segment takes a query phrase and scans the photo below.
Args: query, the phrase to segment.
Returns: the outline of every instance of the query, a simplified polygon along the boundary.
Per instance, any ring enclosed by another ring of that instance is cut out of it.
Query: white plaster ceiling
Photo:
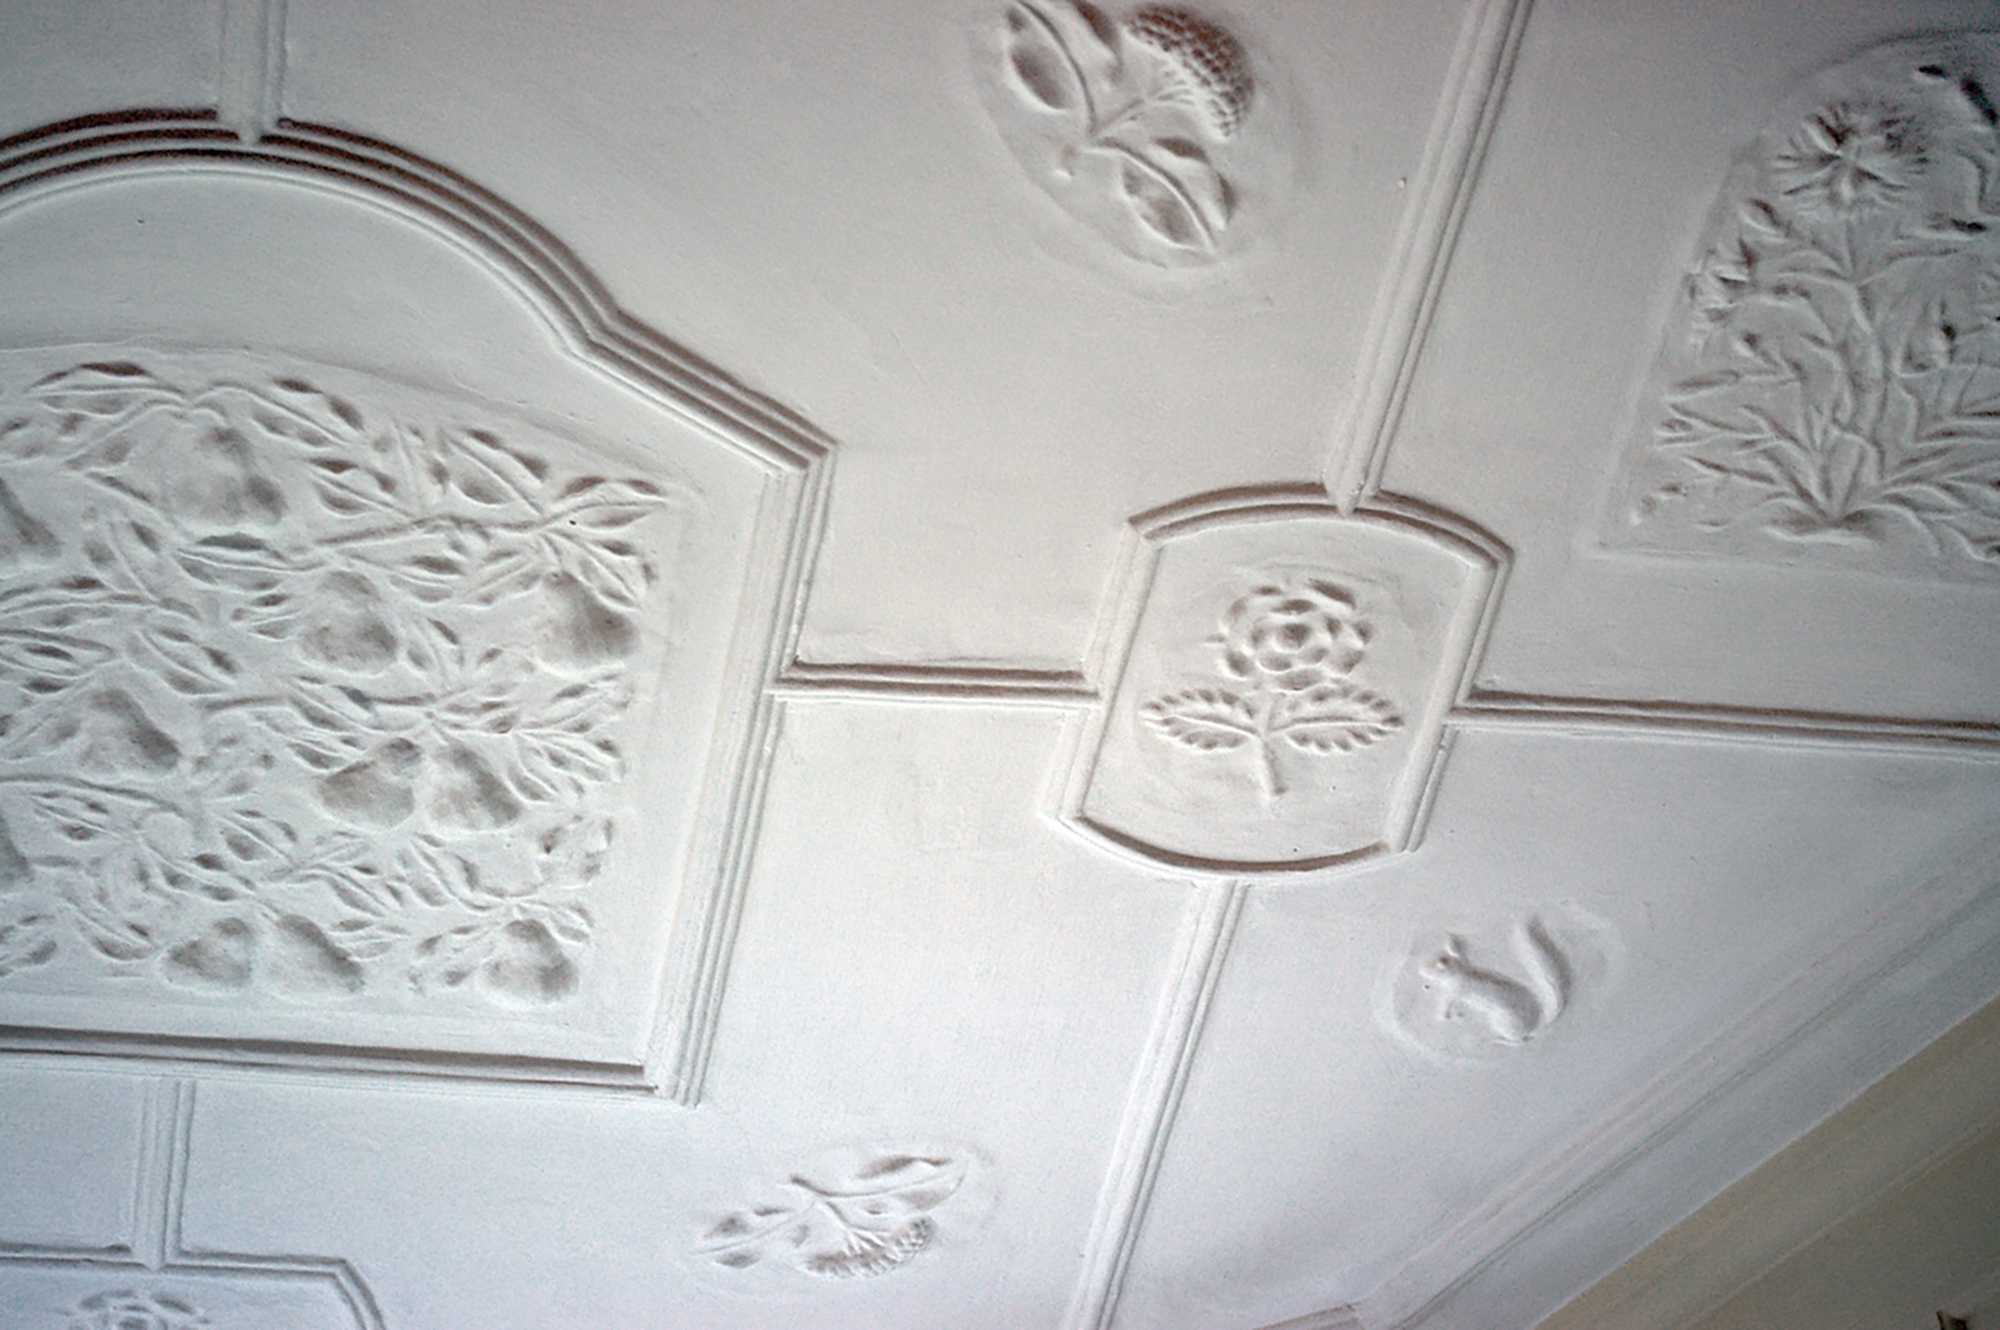
[[[1533,1325],[2000,991],[2000,18],[1964,0],[1830,7],[1497,0],[1103,8],[1062,1],[378,6],[346,0],[6,0],[0,7],[0,936],[0,1320],[55,1330],[323,1327],[1500,1327]]]

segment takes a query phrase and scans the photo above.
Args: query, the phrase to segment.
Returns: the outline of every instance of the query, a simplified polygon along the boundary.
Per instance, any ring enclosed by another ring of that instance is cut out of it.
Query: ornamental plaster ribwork
[[[1527,1323],[2000,986],[1992,820],[2000,715],[1938,676],[1867,597],[1948,638],[1981,591],[1975,510],[1811,511],[1812,532],[1758,528],[1785,505],[1656,484],[1689,456],[1727,468],[1744,441],[1605,425],[1610,361],[1660,329],[1630,290],[1577,309],[1593,258],[1629,270],[1632,233],[1590,225],[1591,171],[1516,169],[1548,105],[1598,68],[1602,18],[1555,0],[1487,0],[1382,14],[967,0],[930,11],[519,14],[491,33],[336,0],[232,0],[199,19],[222,67],[174,104],[52,124],[28,93],[0,177],[0,608],[0,970],[0,1042],[28,1079],[154,1068],[132,1239],[0,1244],[0,1272],[57,1325],[231,1326],[260,1298],[303,1325],[576,1324],[1480,1326]],[[1943,144],[1977,171],[1987,37],[1916,47],[1857,21],[1796,108],[1762,85],[1729,152],[1677,138],[1705,192],[1737,153],[1694,285],[1673,288],[1648,411],[1671,423],[1779,414],[1702,359],[1755,321],[1727,245],[1774,216],[1829,242],[1902,244],[1889,199],[1941,199]],[[1977,501],[1986,367],[1950,274],[1988,258],[1976,215],[1939,252],[1891,256],[1943,292],[1896,371],[1965,379],[1950,452]],[[1645,52],[1705,70],[1790,69],[1789,45],[1721,40],[1742,14],[1660,17]],[[1814,627],[1759,664],[1762,631],[1716,631],[1701,615],[1755,594],[1856,626],[1863,648]],[[1537,392],[1488,364],[1597,318],[1572,384]],[[670,327],[838,429],[843,489],[827,434],[652,330]],[[1480,307],[1490,267],[1560,237],[1560,260],[1519,265],[1525,295]],[[1629,540],[1593,507],[1607,485],[1651,514]],[[1894,79],[1919,87],[1921,134],[1880,108]],[[1635,112],[1677,102],[1626,70]],[[1923,140],[1923,173],[1868,153]],[[1534,226],[1493,221],[1526,190]]]
[[[385,1330],[374,1295],[346,1261],[310,1255],[266,1255],[193,1249],[182,1241],[181,1211],[189,1161],[189,1141],[196,1089],[193,1081],[157,1080],[146,1085],[132,1231],[108,1246],[66,1248],[57,1244],[11,1241],[0,1234],[0,1301],[12,1323],[48,1330],[259,1330],[277,1323],[303,1330]]]

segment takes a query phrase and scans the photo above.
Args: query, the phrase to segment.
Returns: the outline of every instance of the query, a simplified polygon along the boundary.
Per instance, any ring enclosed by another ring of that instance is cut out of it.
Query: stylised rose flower
[[[1329,581],[1309,577],[1289,584],[1268,583],[1258,586],[1228,607],[1215,642],[1221,647],[1225,674],[1286,693],[1302,692],[1350,673],[1361,661],[1372,633],[1349,592]]]
[[[212,1323],[184,1300],[165,1294],[143,1295],[130,1289],[94,1294],[83,1299],[71,1310],[68,1330],[204,1330]]]
[[[1786,148],[1773,158],[1773,171],[1782,193],[1802,204],[1837,214],[1887,205],[1907,191],[1926,159],[1920,132],[1912,118],[1883,104],[1842,102],[1830,105],[1809,116]]]

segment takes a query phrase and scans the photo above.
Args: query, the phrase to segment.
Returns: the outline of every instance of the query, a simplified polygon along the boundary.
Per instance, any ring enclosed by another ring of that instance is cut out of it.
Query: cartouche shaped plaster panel
[[[704,944],[706,915],[730,889],[724,867],[760,684],[784,634],[779,614],[818,443],[799,427],[625,319],[556,243],[489,195],[387,146],[288,125],[253,144],[197,118],[154,117],[53,130],[0,163],[0,241],[10,255],[0,318],[0,689],[0,1007],[17,1045],[220,1058],[413,1064],[483,1074],[632,1079],[702,1043],[698,1017],[672,1048],[653,1045],[659,1008],[699,1009],[718,958]]]
[[[1079,743],[1062,814],[1072,825],[1126,852],[1176,868],[1228,873],[1315,869],[1408,847],[1433,781],[1446,715],[1459,698],[1493,605],[1504,554],[1494,542],[1443,515],[1387,502],[1349,513],[1311,492],[1272,491],[1202,498],[1141,518],[1132,526],[1117,599],[1107,622],[1114,653],[1106,669],[1105,702]]]

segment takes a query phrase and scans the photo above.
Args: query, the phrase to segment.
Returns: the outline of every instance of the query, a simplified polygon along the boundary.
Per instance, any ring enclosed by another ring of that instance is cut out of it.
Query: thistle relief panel
[[[1250,53],[1236,35],[1206,16],[1179,7],[1146,5],[1116,17],[1083,0],[1014,0],[975,42],[975,71],[996,126],[1025,173],[1064,209],[1129,256],[1163,267],[1201,267],[1240,251],[1256,231],[1256,214],[1269,211],[1287,174],[1288,153],[1270,91],[1260,88]]]
[[[1499,567],[1497,551],[1429,519],[1387,510],[1343,515],[1328,503],[1275,501],[1170,518],[1138,534],[1120,614],[1127,641],[1104,712],[1085,742],[1071,785],[1068,813],[1083,828],[1131,852],[1171,865],[1229,872],[1312,868],[1405,846],[1428,786],[1443,719],[1459,692],[1483,625]]]
[[[1985,33],[1891,42],[1822,73],[1731,171],[1701,251],[1679,297],[1620,467],[1604,539],[1614,547],[1781,562],[1808,561],[1893,575],[1987,581],[2000,575],[2000,131],[2000,36]]]

